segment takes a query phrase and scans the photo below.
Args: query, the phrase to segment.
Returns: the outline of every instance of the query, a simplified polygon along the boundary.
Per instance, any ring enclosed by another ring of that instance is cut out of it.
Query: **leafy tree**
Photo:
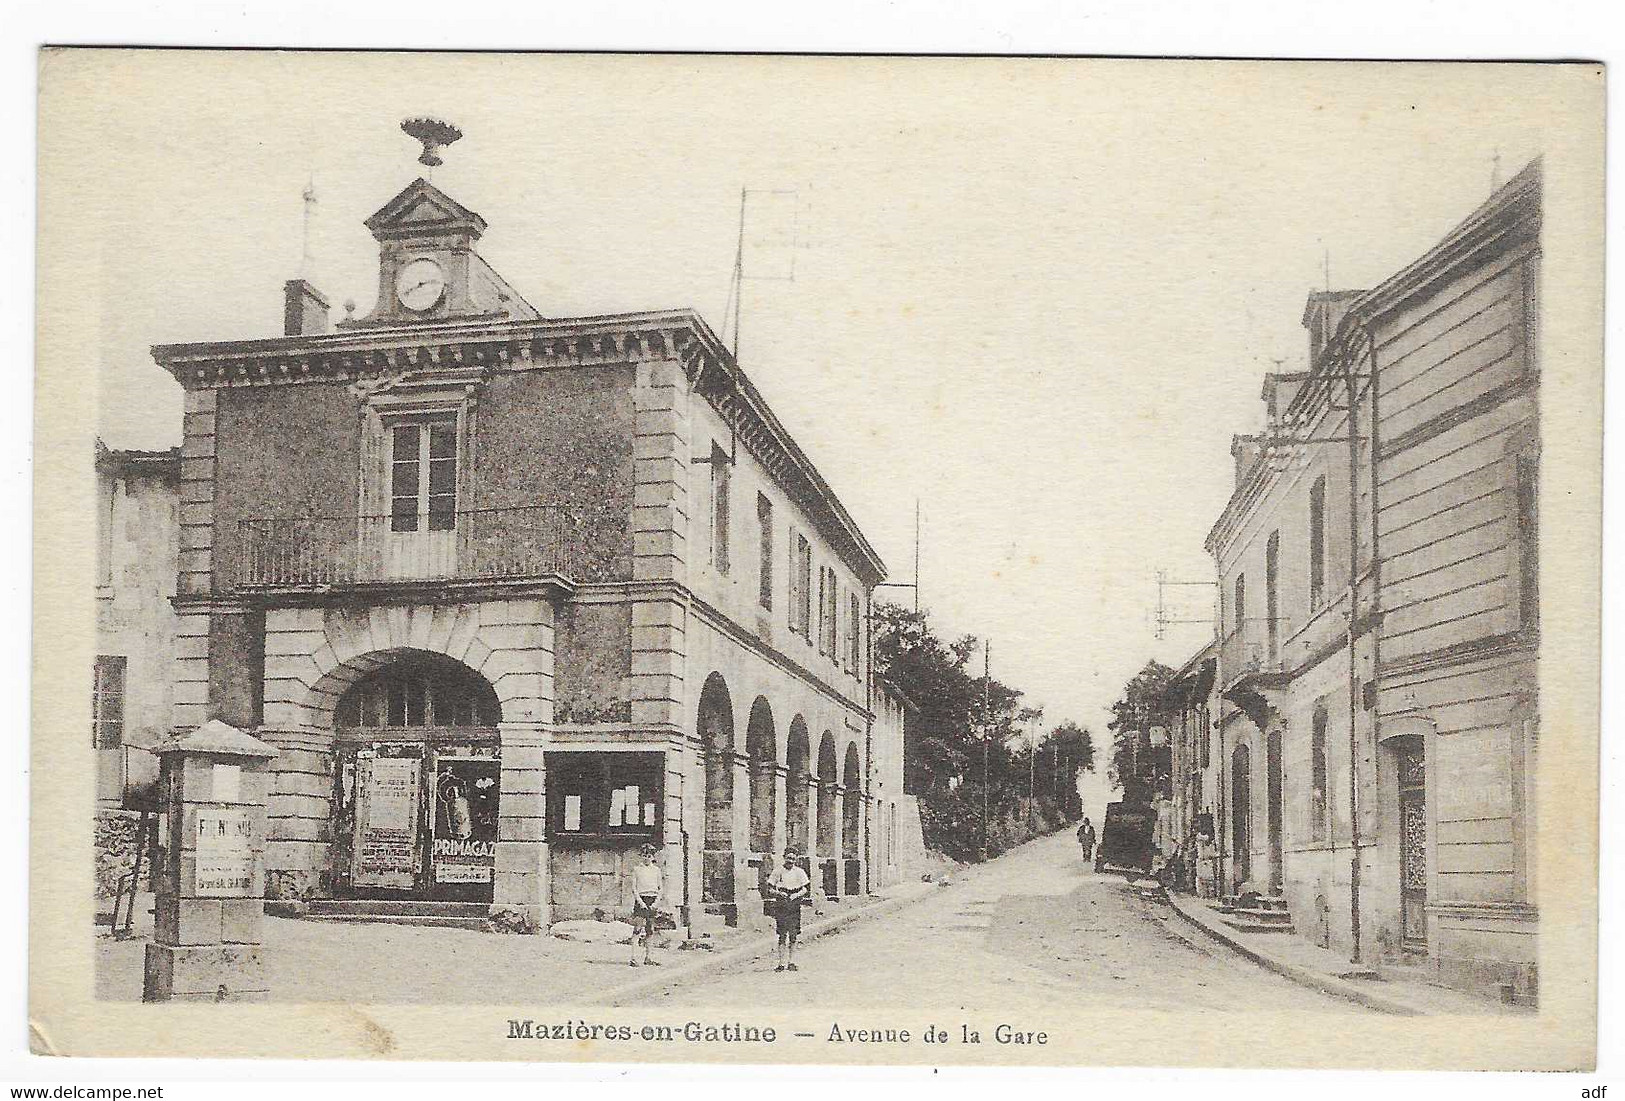
[[[959,860],[975,860],[1001,852],[1042,832],[1050,832],[1082,813],[1076,789],[1077,773],[1094,767],[1094,748],[1089,732],[1069,722],[1055,728],[1035,748],[1028,745],[1027,731],[1042,715],[1041,709],[1022,706],[1022,692],[994,678],[985,678],[971,665],[982,644],[969,634],[946,642],[933,631],[927,614],[886,603],[876,604],[875,662],[878,673],[896,685],[919,709],[909,717],[905,754],[906,788],[919,796],[926,844]]]
[[[1107,727],[1113,734],[1112,755],[1108,770],[1108,781],[1122,790],[1127,801],[1143,801],[1171,785],[1171,752],[1167,746],[1153,748],[1148,737],[1149,729],[1159,726],[1171,730],[1178,709],[1169,691],[1175,670],[1152,659],[1127,683],[1122,696],[1112,705],[1113,717]]]

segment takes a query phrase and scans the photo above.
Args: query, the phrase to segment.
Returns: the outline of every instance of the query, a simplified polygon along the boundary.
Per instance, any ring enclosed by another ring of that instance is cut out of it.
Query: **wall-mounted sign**
[[[253,859],[249,811],[245,808],[200,809],[197,813],[195,892],[198,897],[251,897],[253,890]]]

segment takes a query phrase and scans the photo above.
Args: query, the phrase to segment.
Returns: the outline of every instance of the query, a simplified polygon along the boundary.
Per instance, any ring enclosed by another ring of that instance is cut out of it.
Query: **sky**
[[[364,315],[376,298],[376,247],[361,222],[423,170],[398,121],[420,112],[451,119],[465,131],[432,181],[489,222],[480,253],[547,317],[694,306],[720,333],[738,241],[741,188],[792,192],[794,280],[748,280],[741,309],[740,362],[901,581],[913,580],[915,502],[921,507],[920,598],[943,633],[991,639],[993,673],[1045,709],[1045,726],[1070,719],[1095,731],[1103,775],[1110,704],[1148,658],[1178,666],[1212,634],[1209,622],[1153,629],[1158,570],[1179,581],[1212,577],[1202,540],[1231,492],[1230,435],[1259,427],[1264,371],[1302,368],[1307,342],[1299,317],[1311,289],[1369,287],[1423,252],[1547,144],[1546,121],[1516,89],[1523,70],[1477,66],[1020,61],[230,54],[139,55],[80,74],[96,128],[83,153],[97,165],[82,193],[85,217],[97,220],[98,387],[95,424],[112,447],[160,448],[179,442],[179,390],[147,352],[154,343],[277,335],[283,280],[306,274],[337,305],[351,298]],[[1212,593],[1202,587],[1170,590],[1175,618],[1211,619]],[[761,271],[784,274],[789,249],[775,243],[754,253]],[[307,239],[301,193],[310,183],[318,199]],[[1085,782],[1086,807],[1098,815],[1105,784]],[[761,241],[784,230],[762,202]]]

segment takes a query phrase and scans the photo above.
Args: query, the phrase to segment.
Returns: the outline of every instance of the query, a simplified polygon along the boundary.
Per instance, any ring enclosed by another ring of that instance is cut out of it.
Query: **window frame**
[[[718,572],[725,575],[730,572],[731,476],[731,461],[728,453],[713,441],[709,458],[711,502],[710,515],[711,537],[711,563]]]
[[[1323,700],[1314,707],[1311,725],[1310,748],[1310,815],[1311,841],[1324,842],[1330,838],[1330,807],[1328,746],[1329,728],[1329,712]]]
[[[96,655],[93,668],[92,701],[92,736],[94,749],[118,749],[124,745],[128,672],[128,657],[123,655]],[[113,732],[111,737],[106,736],[109,729]]]
[[[1309,496],[1309,566],[1308,577],[1310,610],[1317,611],[1324,605],[1326,597],[1326,495],[1327,483],[1326,476],[1322,473],[1312,485]]]
[[[455,531],[459,512],[461,463],[460,432],[456,413],[445,413],[393,418],[385,422],[385,494],[390,533],[409,534]],[[401,460],[396,452],[400,436],[410,432],[415,436],[413,456],[408,460]],[[450,465],[449,491],[436,492],[436,463]],[[414,485],[411,494],[397,493],[397,476],[404,469],[411,469]],[[404,514],[397,510],[396,501],[413,501],[412,527],[399,526]],[[444,438],[447,430],[450,442],[448,453],[436,454],[436,440]],[[435,505],[435,498],[450,498],[450,512]],[[436,523],[436,517],[444,517],[443,526]]]
[[[771,611],[773,607],[773,564],[774,560],[773,521],[773,508],[771,500],[764,494],[759,492],[757,496],[757,515],[759,531],[759,580],[758,603],[765,610]]]

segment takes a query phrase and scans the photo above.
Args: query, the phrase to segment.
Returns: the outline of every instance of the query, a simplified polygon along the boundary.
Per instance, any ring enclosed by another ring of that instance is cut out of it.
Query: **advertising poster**
[[[417,866],[417,819],[416,812],[421,764],[418,758],[378,758],[360,761],[362,774],[361,795],[359,802],[354,881],[357,886],[410,888],[415,885]]]

